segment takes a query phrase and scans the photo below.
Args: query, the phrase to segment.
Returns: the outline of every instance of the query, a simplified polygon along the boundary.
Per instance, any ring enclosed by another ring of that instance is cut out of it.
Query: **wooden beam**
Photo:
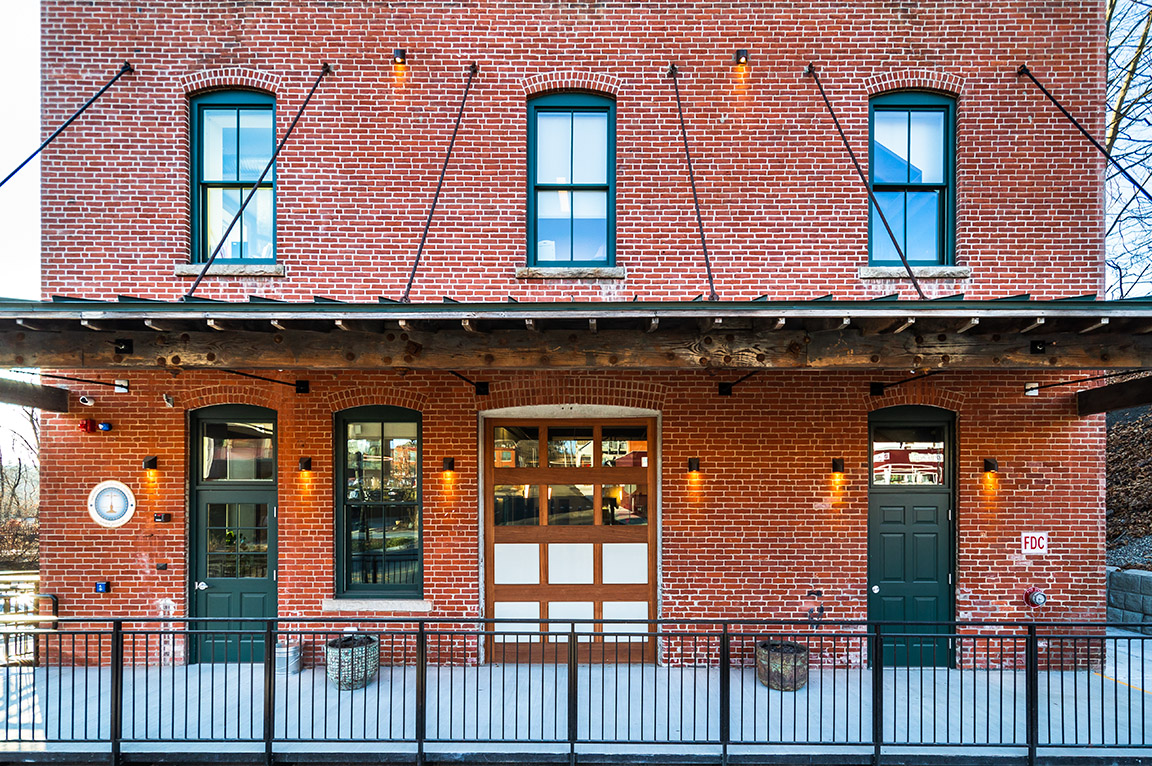
[[[589,332],[593,334],[596,334],[598,330],[598,323],[596,318],[591,318],[588,320]]]
[[[1143,377],[1080,391],[1076,393],[1078,413],[1082,416],[1113,411],[1138,406],[1152,404],[1152,377]]]
[[[901,333],[906,330],[913,325],[916,321],[916,319],[912,317],[909,317],[902,322],[898,327],[893,330],[893,334],[897,334]]]
[[[1019,331],[1021,335],[1027,333],[1042,326],[1046,323],[1046,319],[1043,317],[1036,317],[1031,323]]]
[[[785,325],[786,321],[786,317],[777,317],[774,322],[773,326],[770,328],[774,331],[778,331],[782,329]]]
[[[472,334],[481,335],[485,334],[480,330],[479,330],[474,320],[470,319],[461,319],[461,327],[467,332]]]
[[[69,411],[68,402],[68,390],[61,388],[5,379],[0,379],[0,402],[35,408],[46,411],[65,413]]]
[[[1079,331],[1081,334],[1085,334],[1106,326],[1110,323],[1110,319],[1103,316],[1087,327]]]
[[[966,320],[962,326],[955,331],[958,335],[966,332],[979,325],[980,319],[976,317],[973,317]]]
[[[645,330],[646,333],[653,333],[658,329],[660,321],[659,317],[650,317],[647,326]]]

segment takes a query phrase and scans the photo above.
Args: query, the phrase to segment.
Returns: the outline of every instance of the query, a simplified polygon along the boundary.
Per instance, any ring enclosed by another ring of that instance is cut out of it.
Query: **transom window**
[[[397,407],[373,406],[347,410],[337,415],[337,535],[339,592],[343,595],[370,593],[415,597],[422,596],[421,475],[421,418],[419,412]]]
[[[192,100],[192,177],[193,249],[194,261],[205,262],[220,241],[243,201],[272,157],[275,143],[273,98],[264,94],[238,91],[210,93]],[[274,166],[266,176],[217,255],[217,260],[271,262],[275,260]]]
[[[543,266],[604,266],[614,264],[615,104],[609,99],[588,94],[564,93],[538,97],[529,102],[529,263]]]
[[[879,205],[908,261],[914,264],[942,264],[951,262],[952,224],[954,207],[953,176],[954,135],[953,126],[954,102],[949,98],[933,94],[904,92],[875,97],[870,104],[871,120],[870,166],[872,189]],[[871,210],[870,241],[871,262],[875,264],[900,264],[899,256],[874,206]]]

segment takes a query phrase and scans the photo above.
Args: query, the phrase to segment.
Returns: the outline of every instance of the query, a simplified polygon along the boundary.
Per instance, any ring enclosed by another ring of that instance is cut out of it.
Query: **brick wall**
[[[957,412],[958,500],[957,619],[1102,619],[1104,615],[1103,427],[1101,417],[1076,418],[1074,397],[1063,387],[1025,398],[1023,374],[952,372],[869,398],[866,373],[765,372],[741,384],[733,397],[717,397],[714,378],[705,373],[545,373],[484,375],[493,384],[491,397],[475,397],[470,387],[446,373],[283,372],[282,378],[307,377],[313,393],[297,396],[289,388],[202,371],[133,373],[131,394],[106,394],[78,414],[114,422],[111,433],[82,434],[75,415],[45,415],[41,520],[43,590],[60,595],[63,615],[163,616],[169,599],[177,616],[186,615],[186,411],[219,403],[261,404],[278,410],[280,615],[315,615],[334,590],[332,416],[338,409],[372,403],[416,407],[424,413],[424,517],[425,597],[433,602],[431,617],[476,617],[482,609],[478,530],[477,418],[479,409],[557,403],[609,404],[660,409],[662,416],[660,615],[668,618],[801,619],[807,590],[823,589],[828,620],[866,617],[867,421],[869,409],[899,404],[941,405]],[[132,486],[140,504],[133,520],[118,530],[102,530],[89,520],[84,504],[91,484],[114,477]],[[1052,553],[1027,559],[1019,554],[1020,531],[1049,531]],[[1020,596],[1031,585],[1043,586],[1052,600],[1040,611],[1023,607]],[[828,470],[831,457],[846,458],[845,479],[835,483]],[[142,456],[159,455],[160,469],[151,479],[140,469]],[[688,457],[700,457],[702,472],[693,480],[683,471]],[[438,470],[443,457],[455,457],[457,470],[450,480]],[[986,456],[1000,461],[997,479],[981,473]],[[95,580],[113,581],[112,594],[91,593]],[[296,471],[301,456],[313,458],[312,474]],[[171,524],[154,523],[152,513],[172,512]],[[176,400],[171,409],[160,402],[166,392]],[[1057,380],[1029,373],[1027,381]]]
[[[423,227],[471,60],[480,65],[412,296],[416,301],[503,301],[508,294],[522,300],[687,299],[707,290],[667,62],[677,63],[717,290],[722,298],[867,297],[910,289],[906,283],[860,281],[855,270],[867,262],[867,201],[811,80],[800,76],[808,62],[816,63],[853,146],[866,162],[868,96],[889,88],[935,88],[958,95],[956,260],[972,269],[972,279],[932,281],[929,293],[992,297],[1027,292],[1047,299],[1102,290],[1101,160],[1033,86],[1016,78],[1014,68],[1025,62],[1095,134],[1101,133],[1104,70],[1102,10],[1098,2],[1015,0],[992,5],[953,1],[820,3],[440,2],[142,2],[43,0],[44,132],[57,125],[129,59],[137,67],[43,153],[44,293],[107,298],[121,293],[173,299],[185,292],[191,279],[173,277],[175,265],[189,260],[187,98],[198,89],[239,85],[276,92],[278,130],[283,133],[324,61],[334,65],[277,165],[277,246],[285,278],[209,278],[198,292],[205,297],[241,299],[250,294],[303,300],[317,294],[351,301],[400,296]],[[617,260],[629,275],[623,280],[517,280],[514,267],[525,264],[525,95],[573,86],[598,89],[617,99]],[[410,63],[402,73],[389,62],[393,47],[407,48]],[[736,47],[750,50],[750,66],[739,72],[730,62]]]

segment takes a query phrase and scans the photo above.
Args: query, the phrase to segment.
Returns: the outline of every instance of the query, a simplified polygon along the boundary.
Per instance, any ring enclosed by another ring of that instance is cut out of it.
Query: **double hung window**
[[[209,258],[272,156],[275,142],[273,98],[269,95],[243,91],[205,93],[192,101],[192,170],[193,261],[204,262]],[[275,207],[274,200],[275,170],[274,166],[266,175],[218,253],[217,261],[270,263],[275,261]]]
[[[562,93],[542,96],[529,101],[529,161],[528,165],[529,263],[536,266],[610,266],[614,264],[615,104],[609,98],[577,93]]]
[[[954,206],[954,103],[952,99],[934,94],[902,92],[875,97],[870,104],[871,119],[870,170],[873,193],[906,258],[913,265],[951,264]],[[900,264],[900,259],[889,234],[873,206],[870,212],[870,262],[879,265]]]

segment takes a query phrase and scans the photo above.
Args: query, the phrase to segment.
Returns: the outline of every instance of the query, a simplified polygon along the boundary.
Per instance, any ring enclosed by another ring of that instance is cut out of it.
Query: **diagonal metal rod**
[[[1152,202],[1152,196],[1141,183],[1136,180],[1081,124],[1053,95],[1043,84],[1039,82],[1026,65],[1021,65],[1016,71],[1017,76],[1027,76],[1057,108],[1104,157],[1117,168],[1122,175],[1148,200]]]
[[[467,98],[474,78],[478,71],[478,65],[473,61],[469,67],[469,74],[464,93],[458,112],[454,128],[426,222],[422,234],[418,248],[401,302],[410,303],[410,294],[439,198],[447,169],[458,133]]]
[[[80,116],[86,110],[110,88],[119,78],[125,74],[134,72],[132,65],[126,61],[115,76],[108,82],[45,140],[35,151],[0,182],[0,188],[29,163]]]
[[[1026,390],[1039,390],[1105,379],[1150,372],[1148,369],[1135,369],[1096,376],[1034,386],[1026,386]]]
[[[847,151],[864,186],[870,201],[879,216],[908,275],[919,296],[923,301],[928,299],[914,274],[912,268],[899,244],[891,227],[877,201],[865,174],[857,158],[848,141],[837,117],[827,97],[814,64],[810,63],[804,75],[812,77],[816,83],[823,101],[833,121],[837,131]]]
[[[188,300],[192,298],[195,291],[208,271],[227,239],[229,235],[275,162],[277,157],[294,129],[318,87],[322,79],[332,71],[329,63],[323,63],[320,73],[285,134],[277,146],[263,171],[253,185],[216,246],[183,299]]]
[[[678,70],[675,64],[670,64],[667,75],[673,80],[681,130],[682,135],[698,227],[709,287],[709,300],[716,302],[719,298],[714,286],[714,281],[705,239],[705,234],[702,219],[687,135],[681,98],[678,86]]]

